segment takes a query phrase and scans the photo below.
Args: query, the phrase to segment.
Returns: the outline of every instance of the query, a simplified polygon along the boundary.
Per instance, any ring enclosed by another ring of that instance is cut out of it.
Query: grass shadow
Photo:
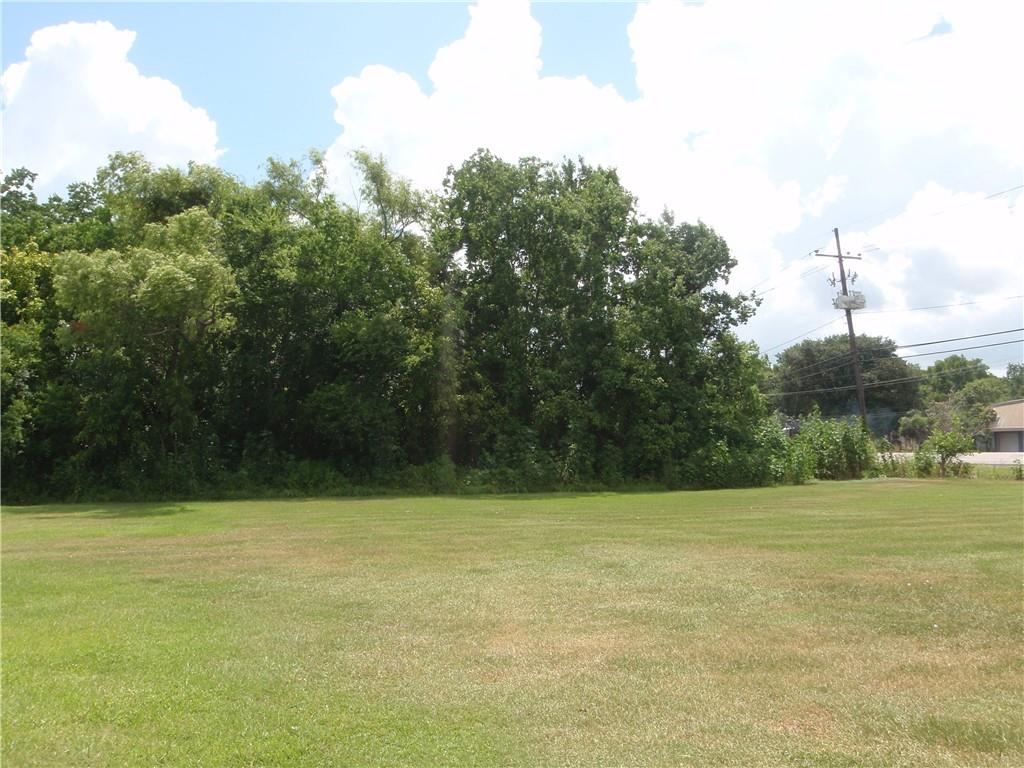
[[[21,517],[31,517],[37,519],[58,519],[71,516],[81,516],[102,519],[154,518],[174,515],[189,511],[189,507],[183,504],[176,504],[160,502],[150,503],[113,503],[100,505],[90,504],[71,504],[20,506],[3,506],[3,514]]]

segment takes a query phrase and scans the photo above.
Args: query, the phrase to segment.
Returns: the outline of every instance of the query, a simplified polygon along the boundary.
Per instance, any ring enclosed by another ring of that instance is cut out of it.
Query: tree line
[[[448,173],[439,193],[424,194],[390,173],[383,158],[359,152],[352,159],[362,178],[358,204],[343,204],[329,192],[323,156],[313,152],[305,162],[268,160],[264,179],[248,184],[214,167],[156,168],[139,154],[117,154],[89,180],[40,202],[29,169],[8,172],[2,184],[2,341],[0,443],[5,499],[76,498],[118,493],[128,497],[280,491],[344,493],[359,488],[520,490],[652,483],[664,487],[719,487],[857,475],[871,464],[866,434],[813,417],[802,446],[784,437],[785,414],[852,414],[852,393],[781,394],[846,385],[842,337],[804,342],[781,353],[774,365],[733,331],[754,313],[758,298],[726,290],[734,260],[725,242],[709,226],[642,217],[614,170],[577,161],[508,163],[482,149]],[[861,337],[867,380],[883,381],[920,371],[898,357],[892,340]],[[899,417],[938,401],[918,382],[870,389],[873,408]],[[995,391],[987,375],[975,378],[973,403]],[[1017,391],[1009,378],[999,393]]]
[[[572,161],[553,164],[528,158],[512,164],[481,150],[448,174],[438,194],[423,194],[389,172],[383,160],[360,152],[353,158],[363,177],[359,205],[343,205],[328,191],[322,156],[299,162],[268,161],[264,179],[250,185],[208,165],[157,169],[138,154],[115,154],[91,181],[71,185],[64,195],[37,200],[30,170],[13,170],[3,181],[3,279],[2,456],[6,497],[79,497],[112,489],[131,494],[204,492],[215,488],[279,484],[297,489],[397,483],[449,490],[455,482],[517,488],[647,481],[678,487],[768,483],[759,429],[771,416],[762,387],[767,363],[732,331],[755,311],[753,299],[723,289],[734,261],[724,240],[706,225],[642,217],[614,170]]]
[[[889,338],[859,335],[857,343],[866,389],[868,423],[874,433],[910,449],[920,446],[933,432],[960,432],[984,446],[993,414],[991,404],[1024,397],[1024,364],[1009,362],[1005,376],[995,376],[982,359],[950,354],[923,367],[900,357],[896,343]],[[816,408],[823,416],[835,418],[857,413],[856,395],[851,385],[854,377],[847,336],[843,334],[815,340],[805,340],[781,352],[771,370],[767,390],[781,412],[793,415],[807,414]]]

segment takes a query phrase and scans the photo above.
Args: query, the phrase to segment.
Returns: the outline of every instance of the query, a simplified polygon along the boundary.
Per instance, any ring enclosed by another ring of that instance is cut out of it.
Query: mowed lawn
[[[2,734],[4,766],[277,766],[434,765],[1021,766],[1024,762],[1022,635],[1023,485],[1012,481],[931,481],[886,480],[718,492],[50,506],[2,510]]]

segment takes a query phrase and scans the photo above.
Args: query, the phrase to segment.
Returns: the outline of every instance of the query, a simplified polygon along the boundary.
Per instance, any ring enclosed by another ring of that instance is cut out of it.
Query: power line
[[[944,343],[992,336],[1024,331],[1024,327],[995,332],[985,333],[947,339],[911,344],[906,344],[896,345],[896,349],[907,348],[914,348],[922,346],[927,346]]]
[[[914,213],[905,212],[898,214],[905,219],[935,217],[998,197],[1013,192],[1024,189],[1024,185],[1018,185],[1013,187],[989,194],[979,199],[968,200],[942,209],[928,212]],[[880,250],[890,251],[914,246],[914,240],[904,240],[896,242],[889,241],[884,246],[872,244],[867,248],[861,250],[865,253]],[[1006,210],[1011,210],[1015,208],[1017,203],[1015,202],[1006,206]]]
[[[890,384],[914,382],[962,372],[966,370],[977,370],[983,367],[988,368],[987,364],[982,363],[958,367],[948,371],[943,371],[911,377],[905,377],[863,384],[864,388],[884,386]],[[815,394],[828,392],[853,390],[857,388],[857,384],[788,392],[768,393],[773,397],[808,394]]]
[[[867,362],[873,357],[880,354],[885,355],[891,354],[891,357],[885,357],[881,359],[900,359],[904,360],[915,357],[947,354],[957,352],[993,347],[1024,343],[1024,339],[978,345],[907,355],[896,355],[886,348],[878,348],[861,350],[862,359]],[[839,369],[848,364],[847,362],[826,368],[821,368],[817,370],[810,370],[837,360],[844,359],[849,355],[845,354],[835,355],[787,372],[788,376],[795,376],[805,371],[810,371],[807,375],[811,376]]]
[[[1008,194],[1024,188],[1024,184],[1022,184],[988,194],[978,199],[973,199],[935,211],[918,213],[905,213],[906,203],[904,203],[902,211],[894,208],[890,208],[883,212],[866,215],[846,224],[847,229],[871,219],[890,218],[894,213],[901,214],[908,218],[933,217],[955,210]]]
[[[740,292],[744,293],[748,293],[753,291],[760,286],[771,281],[779,279],[783,273],[792,268],[811,256],[812,251],[784,266],[777,274],[771,274],[767,277],[756,283],[749,288]]]
[[[904,214],[909,218],[924,216],[933,217],[964,207],[1024,189],[1024,184],[1020,184],[988,194],[979,199],[973,199],[939,210],[921,214],[913,213]],[[812,251],[782,268],[778,274],[769,276],[742,292],[747,293],[752,292],[758,287],[774,279],[778,281],[784,272],[799,264],[815,252]],[[899,310],[879,310],[862,312],[862,314],[875,314],[950,308],[960,306],[965,306],[980,303],[975,301],[956,304],[940,305]],[[799,280],[822,271],[827,267],[820,267],[803,272],[794,279]],[[883,213],[862,217],[847,224],[847,228],[871,218],[890,215]],[[778,282],[759,294],[763,296],[781,287],[782,282]],[[883,249],[881,246],[873,245],[861,252],[870,252]],[[789,341],[795,341],[825,326],[818,327]],[[790,342],[783,343],[767,349],[765,352],[771,351]],[[1024,296],[1013,296],[1006,299],[1024,298]],[[1011,204],[1009,208],[1013,208],[1016,204]]]
[[[1016,339],[1012,341],[1000,341],[993,344],[979,344],[968,347],[957,347],[953,349],[941,349],[935,352],[919,352],[915,354],[893,354],[891,350],[887,348],[865,349],[861,350],[861,355],[869,358],[879,354],[892,354],[890,359],[907,359],[911,357],[925,357],[932,354],[948,354],[952,352],[965,352],[972,349],[984,349],[988,347],[1000,347],[1009,344],[1017,344],[1024,343],[1024,339]],[[787,373],[793,376],[820,366],[824,366],[836,360],[843,359],[849,356],[845,353],[829,356]],[[820,374],[842,368],[844,364],[828,368],[824,368],[817,371],[811,371],[811,374]],[[893,349],[900,348],[894,344]],[[995,336],[999,334],[991,334]]]
[[[804,261],[813,257],[817,250],[822,248],[810,250],[802,256],[793,260],[784,266],[777,272],[768,276],[746,289],[739,291],[742,293],[750,293],[763,284],[775,281],[779,281],[783,274],[794,267],[798,266]],[[798,276],[796,279],[800,279],[807,276],[811,272],[807,272]],[[775,289],[778,285],[765,291],[763,291],[761,295]],[[816,267],[813,271],[819,271]]]
[[[1024,339],[1014,340],[989,344],[972,346],[938,351],[897,356],[901,359],[908,359],[914,357],[945,354],[956,352],[1009,345],[1014,344],[1024,344]]]
[[[766,353],[779,348],[799,339],[803,338],[811,333],[824,328],[837,322],[843,318],[837,317],[821,325],[811,329],[793,338],[766,349],[763,351]]]
[[[795,282],[809,276],[828,269],[829,265],[826,264],[806,271],[795,277],[791,282]],[[779,283],[759,293],[758,296],[763,296],[783,286]]]
[[[1018,295],[989,299],[949,304],[937,305],[899,309],[863,311],[859,314],[877,314],[896,313],[951,308],[980,304],[995,301],[1006,301],[1024,298],[1024,294]]]
[[[860,314],[875,314],[884,313],[927,310],[970,305],[983,303],[990,301],[1011,300],[1024,298],[1024,295],[1002,297],[1001,299],[981,300],[961,303],[957,304],[937,305],[922,307],[916,307],[898,310],[860,311]],[[844,353],[840,355],[835,355],[806,365],[791,372],[795,374],[848,356]],[[795,341],[829,324],[826,324],[792,339],[789,341]],[[766,353],[790,342],[783,342],[783,343],[767,349],[762,352]],[[901,345],[896,348],[913,346],[915,345]]]
[[[1022,189],[1024,189],[1024,184],[1012,187],[1008,189],[993,193],[983,198],[985,200],[992,199],[999,196]]]
[[[754,293],[758,287],[767,283],[773,283],[770,287],[758,293],[760,297],[775,290],[783,284],[783,275],[793,268],[800,265],[807,259],[813,256],[813,251],[812,251],[782,267],[777,273],[772,274],[740,293]],[[821,270],[817,267],[811,270],[808,270],[796,276],[793,280],[799,280]]]

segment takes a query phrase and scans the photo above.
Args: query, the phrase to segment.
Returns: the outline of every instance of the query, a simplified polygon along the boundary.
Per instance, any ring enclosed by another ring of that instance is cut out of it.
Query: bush
[[[757,423],[750,434],[735,439],[739,444],[719,439],[702,448],[691,457],[686,473],[687,479],[691,485],[714,488],[775,485],[782,483],[801,484],[814,477],[814,457],[806,444],[787,436],[778,417],[768,417]]]
[[[343,495],[347,486],[346,480],[333,466],[326,462],[307,460],[292,460],[287,463],[283,476],[283,485],[289,492],[302,495],[315,495],[319,494],[334,495]]]
[[[937,462],[936,454],[931,450],[923,447],[914,454],[913,464],[915,475],[923,478],[932,476],[934,474]]]
[[[763,421],[755,431],[757,448],[755,460],[762,469],[762,473],[753,475],[759,484],[780,483],[801,484],[813,478],[814,474],[814,458],[807,445],[786,435],[779,418],[770,418]]]
[[[962,464],[957,457],[962,454],[973,452],[974,448],[974,441],[972,437],[959,430],[956,424],[950,431],[936,430],[923,444],[919,453],[926,452],[931,453],[937,460],[940,477],[944,477],[951,473],[957,476],[962,473]]]
[[[819,479],[851,479],[860,478],[875,465],[876,457],[875,445],[869,432],[858,419],[852,417],[844,419],[822,419],[817,411],[801,421],[800,432],[793,440],[811,457],[806,461],[813,461],[813,476]]]
[[[389,478],[383,478],[382,483],[392,485],[404,491],[419,493],[447,494],[458,492],[458,479],[455,465],[448,456],[443,456],[425,464],[416,466],[409,466]]]

